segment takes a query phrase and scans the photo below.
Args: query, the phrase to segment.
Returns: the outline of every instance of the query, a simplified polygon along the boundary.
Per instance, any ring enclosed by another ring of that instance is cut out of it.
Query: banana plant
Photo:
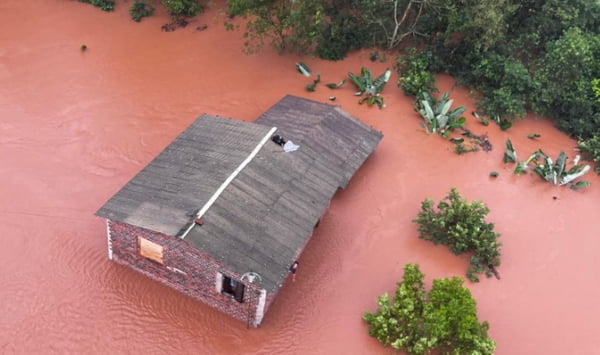
[[[542,158],[542,163],[537,163],[534,170],[541,178],[554,184],[560,186],[568,184],[572,182],[576,179],[586,174],[590,169],[590,165],[579,164],[579,156],[576,156],[572,164],[573,166],[567,170],[567,163],[568,157],[562,150],[554,164],[553,159],[540,150],[539,153]],[[571,189],[577,189],[581,187],[589,186],[589,182],[585,181],[580,181],[571,185]]]
[[[564,152],[560,152],[556,162],[549,156],[540,149],[536,151],[525,161],[518,161],[516,152],[512,145],[511,139],[507,139],[506,144],[506,150],[503,160],[506,163],[516,163],[514,174],[519,175],[527,170],[533,162],[533,171],[543,179],[555,185],[560,186],[570,184],[570,188],[574,190],[584,187],[590,186],[590,183],[586,181],[580,181],[573,183],[574,180],[586,174],[590,169],[589,165],[579,164],[580,156],[576,156],[572,163],[572,167],[567,170],[567,163],[568,157]]]
[[[385,72],[373,80],[369,69],[363,67],[361,70],[361,75],[360,77],[349,71],[348,75],[359,91],[355,92],[355,96],[367,95],[359,100],[359,104],[366,102],[370,106],[376,103],[380,109],[383,108],[383,98],[379,95],[389,80],[391,75],[391,69],[387,68]]]
[[[450,110],[453,100],[449,98],[449,93],[443,93],[439,100],[438,100],[427,92],[423,92],[420,97],[423,99],[415,101],[415,110],[425,119],[424,126],[427,131],[431,133],[437,133],[443,136],[447,136],[449,132],[464,125],[466,118],[462,114],[466,109],[465,105]]]
[[[514,172],[515,175],[519,175],[524,172],[528,169],[529,165],[532,161],[537,161],[537,160],[543,152],[539,150],[530,155],[530,157],[525,161],[521,161],[517,162]],[[515,156],[516,158],[516,154],[515,152]]]

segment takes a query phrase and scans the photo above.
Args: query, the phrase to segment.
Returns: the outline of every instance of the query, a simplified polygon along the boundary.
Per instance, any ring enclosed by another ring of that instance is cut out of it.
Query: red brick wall
[[[108,227],[112,249],[112,259],[117,263],[125,265],[163,284],[173,288],[193,298],[203,302],[243,322],[255,323],[256,308],[259,302],[260,288],[245,281],[244,303],[240,303],[228,295],[217,292],[216,285],[216,276],[218,272],[235,279],[239,281],[241,276],[228,270],[226,266],[199,250],[188,245],[184,240],[127,224],[108,220]],[[145,258],[139,255],[137,237],[141,237],[163,246],[163,264]],[[265,313],[273,298],[272,294],[267,294]]]

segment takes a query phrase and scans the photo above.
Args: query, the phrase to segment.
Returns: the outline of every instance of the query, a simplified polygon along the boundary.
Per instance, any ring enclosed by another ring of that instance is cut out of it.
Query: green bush
[[[453,188],[445,198],[437,204],[437,212],[433,206],[433,201],[429,199],[424,200],[421,205],[421,210],[413,222],[419,224],[419,238],[430,241],[436,244],[442,244],[448,246],[451,251],[457,255],[465,253],[471,254],[467,276],[471,281],[478,282],[479,278],[475,275],[485,272],[489,278],[496,273],[495,267],[500,264],[500,251],[501,243],[497,242],[499,234],[493,231],[495,224],[484,222],[489,210],[481,201],[475,201],[470,204],[460,196],[459,191]]]
[[[533,102],[535,111],[559,119],[558,126],[573,136],[583,139],[587,139],[600,128],[600,105],[597,101],[593,89],[593,79],[600,77],[600,36],[584,32],[577,28],[570,28],[559,39],[549,44],[547,54],[537,62],[538,67],[535,76],[541,87]]]
[[[369,334],[377,339],[385,346],[391,346],[397,350],[401,349],[412,355],[437,354],[477,354],[484,355],[493,354],[496,346],[495,342],[486,335],[490,324],[478,320],[476,303],[469,290],[463,286],[462,280],[458,278],[434,280],[430,291],[425,290],[424,277],[416,264],[405,264],[402,282],[397,283],[397,288],[391,304],[388,294],[381,295],[377,300],[378,309],[375,313],[366,312],[362,319],[369,324]]]
[[[135,0],[130,9],[130,15],[133,20],[137,22],[140,22],[142,18],[147,17],[153,14],[155,9],[151,4],[144,0]]]
[[[435,86],[435,78],[430,70],[430,66],[432,54],[430,51],[421,52],[417,53],[416,50],[411,48],[406,58],[400,57],[397,60],[396,65],[396,69],[400,78],[398,82],[398,87],[402,89],[405,95],[410,96],[416,96],[424,92],[431,93],[437,90]]]
[[[99,8],[104,11],[111,12],[109,11],[114,11],[115,1],[113,0],[78,0],[79,2],[88,3],[94,6]]]
[[[473,75],[479,78],[474,86],[483,92],[483,96],[478,103],[478,107],[489,116],[500,116],[506,119],[511,119],[523,117],[526,113],[527,106],[532,94],[537,91],[538,86],[523,63],[510,57],[503,56],[497,53],[491,53],[479,61],[473,70]]]
[[[205,9],[205,4],[199,0],[162,0],[162,4],[167,10],[167,11],[174,21],[177,21],[183,18],[187,17],[191,17],[195,16],[200,13]]]
[[[344,58],[350,50],[361,48],[368,42],[369,37],[369,33],[365,32],[358,24],[354,16],[350,16],[346,14],[338,14],[330,24],[324,29],[322,37],[319,39],[316,50],[319,57],[328,60],[340,60]]]
[[[592,137],[579,143],[579,148],[581,151],[583,153],[593,160],[594,160],[596,164],[595,171],[600,175],[600,130]]]

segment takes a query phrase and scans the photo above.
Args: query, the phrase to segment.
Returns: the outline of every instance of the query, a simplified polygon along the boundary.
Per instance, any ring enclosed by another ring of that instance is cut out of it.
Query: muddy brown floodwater
[[[504,244],[500,281],[488,278],[477,284],[467,283],[478,303],[479,318],[491,322],[490,334],[497,342],[497,354],[598,354],[600,303],[600,232],[600,178],[588,173],[592,186],[584,192],[551,186],[530,175],[517,177],[501,161],[505,139],[510,137],[521,156],[541,148],[555,156],[561,149],[573,156],[576,142],[557,131],[549,121],[529,117],[503,133],[494,124],[484,128],[469,115],[467,127],[477,134],[488,133],[494,151],[457,156],[448,142],[423,132],[408,100],[392,83],[382,92],[388,107],[382,110],[357,105],[349,85],[336,92],[338,105],[384,133],[383,142],[345,190],[338,193],[303,255],[295,284],[286,284],[258,330],[246,330],[245,325],[107,260],[104,222],[92,214],[202,112],[252,121],[287,93],[325,102],[331,92],[322,85],[312,94],[302,89],[310,81],[294,71],[294,63],[300,59],[322,74],[324,82],[336,82],[365,65],[378,73],[393,63],[370,63],[368,51],[361,51],[340,62],[327,62],[266,51],[254,56],[243,55],[241,32],[225,32],[219,1],[184,29],[164,34],[159,27],[168,20],[162,11],[138,24],[128,19],[127,2],[118,1],[117,11],[109,14],[77,1],[54,0],[40,1],[4,0],[0,2],[0,134],[0,354],[24,353],[305,354],[389,354],[369,335],[360,314],[374,309],[377,295],[393,291],[406,262],[419,263],[428,279],[464,275],[468,261],[418,238],[416,225],[411,223],[424,197],[439,199],[456,186],[466,198],[484,200]],[[439,76],[437,85],[471,110],[474,103],[466,89],[454,87],[451,77]],[[537,141],[526,139],[528,133],[542,134]],[[494,181],[487,175],[496,170],[501,174]],[[206,23],[206,31],[193,30]]]

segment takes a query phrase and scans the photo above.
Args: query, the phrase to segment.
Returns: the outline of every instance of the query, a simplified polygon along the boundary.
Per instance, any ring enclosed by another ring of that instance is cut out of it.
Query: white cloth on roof
[[[299,150],[299,145],[294,144],[291,140],[289,140],[284,144],[283,148],[285,152],[292,152],[297,150],[298,148]]]

